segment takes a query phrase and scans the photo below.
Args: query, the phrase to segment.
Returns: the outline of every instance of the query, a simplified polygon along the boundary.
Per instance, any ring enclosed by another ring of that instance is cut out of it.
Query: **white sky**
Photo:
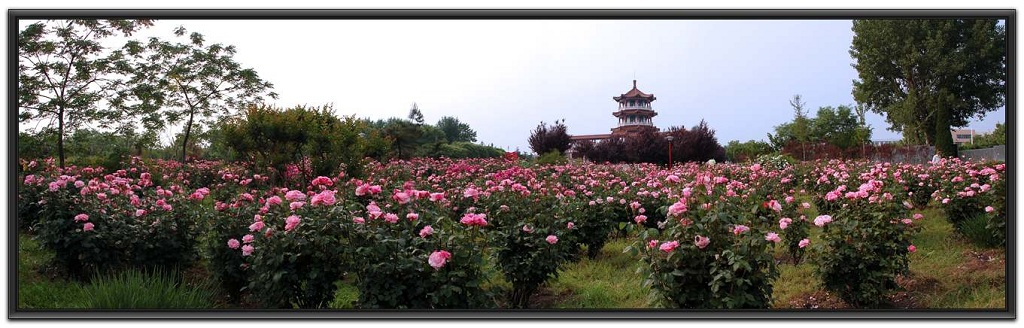
[[[208,43],[222,43],[237,46],[236,60],[272,82],[280,98],[274,103],[281,107],[333,104],[337,114],[377,119],[406,116],[412,103],[417,102],[427,122],[436,122],[441,116],[455,116],[476,130],[479,141],[509,150],[528,150],[528,133],[541,121],[565,120],[571,134],[608,133],[617,121],[611,114],[618,105],[610,98],[630,90],[634,75],[641,91],[657,95],[655,125],[663,129],[680,125],[690,128],[705,118],[723,145],[732,140],[766,140],[774,126],[791,120],[793,113],[788,101],[795,94],[801,94],[812,116],[818,107],[855,104],[851,95],[852,81],[857,75],[848,52],[853,35],[850,20],[319,20],[158,20],[155,25],[133,37],[168,36],[177,25],[204,34]],[[870,115],[874,140],[899,140],[899,134],[889,131],[881,115]],[[969,126],[982,132],[990,131],[996,123],[1006,121],[1002,109]],[[180,127],[161,134],[168,140]]]

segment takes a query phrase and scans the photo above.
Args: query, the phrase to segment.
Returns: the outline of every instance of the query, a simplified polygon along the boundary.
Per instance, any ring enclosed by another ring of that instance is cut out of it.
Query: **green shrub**
[[[535,163],[539,165],[564,165],[567,161],[566,157],[557,151],[552,151],[542,155],[536,159]]]
[[[989,219],[991,215],[980,213],[966,220],[961,221],[956,229],[963,236],[974,244],[983,247],[993,247],[1002,245],[1005,241],[1004,236],[1000,236],[993,234],[989,227],[990,224]]]

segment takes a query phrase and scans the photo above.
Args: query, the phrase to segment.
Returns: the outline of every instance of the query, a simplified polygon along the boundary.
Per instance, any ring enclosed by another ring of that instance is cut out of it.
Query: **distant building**
[[[618,96],[612,97],[618,104],[618,109],[611,114],[618,120],[617,125],[611,128],[611,133],[605,134],[595,134],[575,135],[570,137],[574,141],[590,140],[595,141],[608,139],[614,137],[621,137],[647,130],[660,131],[653,123],[653,118],[658,113],[654,111],[651,104],[657,98],[652,94],[648,94],[639,90],[636,85],[637,80],[633,80],[633,85],[632,89]]]
[[[958,145],[967,144],[973,144],[974,139],[978,134],[972,129],[955,129],[951,131],[951,132],[954,143]]]

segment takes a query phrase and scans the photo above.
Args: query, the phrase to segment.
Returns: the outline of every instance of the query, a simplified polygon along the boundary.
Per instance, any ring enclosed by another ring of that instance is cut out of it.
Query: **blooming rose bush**
[[[33,176],[34,183],[48,186],[40,195],[39,217],[33,229],[42,246],[54,252],[57,266],[74,277],[87,279],[97,273],[104,273],[128,267],[152,269],[184,269],[197,259],[198,224],[200,211],[183,196],[184,189],[179,185],[155,186],[150,179],[151,174],[135,167],[106,174],[99,168],[82,168],[70,167],[64,170],[51,170],[52,175]]]
[[[454,219],[453,213],[443,193],[411,189],[393,191],[390,200],[385,200],[387,195],[382,194],[381,204],[373,201],[367,205],[358,204],[348,215],[352,228],[349,235],[350,247],[355,249],[352,258],[360,292],[357,308],[459,309],[494,307],[493,297],[483,287],[485,276],[482,271],[484,266],[483,237],[488,225],[485,213],[467,213],[459,220]]]
[[[314,181],[310,191],[305,193],[295,190],[281,190],[264,200],[258,211],[258,217],[254,213],[249,234],[239,237],[243,243],[248,239],[252,242],[236,248],[242,257],[246,257],[251,273],[251,280],[247,286],[253,300],[268,308],[326,308],[332,299],[337,288],[336,283],[351,264],[348,260],[344,232],[350,225],[343,207],[335,206],[340,203],[336,196],[337,190],[331,188],[333,181],[325,177]],[[236,244],[228,240],[227,248],[233,249]]]
[[[766,308],[770,305],[774,281],[779,275],[771,250],[780,239],[769,227],[761,217],[753,217],[748,210],[750,203],[742,200],[746,193],[752,192],[742,183],[711,172],[694,173],[695,179],[680,190],[676,190],[667,198],[675,202],[660,208],[667,218],[662,231],[655,229],[644,229],[638,233],[640,240],[625,250],[640,257],[644,263],[645,283],[664,306],[675,308]]]
[[[511,183],[509,188],[502,190],[500,182],[489,190],[494,193],[483,199],[479,205],[489,210],[492,226],[487,237],[492,254],[493,261],[503,274],[505,280],[512,285],[507,294],[507,308],[528,308],[530,298],[543,283],[557,277],[559,268],[578,254],[578,238],[575,234],[575,224],[567,211],[573,209],[563,189],[536,181],[532,174],[520,171],[517,176],[521,179],[530,179],[522,186],[517,188],[515,183]]]
[[[948,220],[960,234],[964,234],[967,221],[978,217],[983,220],[988,219],[987,232],[980,236],[967,236],[968,238],[987,239],[991,236],[1006,236],[1005,223],[1000,222],[999,217],[987,215],[986,208],[1006,198],[1005,189],[997,192],[993,189],[993,185],[1005,183],[1005,164],[988,165],[955,159],[943,159],[937,171],[940,188],[933,193],[934,199],[944,211]]]
[[[850,176],[857,176],[860,184],[842,185],[836,190],[846,190],[840,198],[828,201],[837,210],[817,216],[814,220],[815,225],[823,228],[820,240],[816,242],[815,273],[822,281],[824,287],[852,306],[875,308],[885,303],[888,295],[897,288],[896,277],[909,273],[909,253],[917,249],[911,243],[912,237],[919,229],[918,220],[925,219],[920,215],[914,215],[914,207],[900,186],[892,181],[891,166],[886,163],[861,168],[862,172],[852,171]]]

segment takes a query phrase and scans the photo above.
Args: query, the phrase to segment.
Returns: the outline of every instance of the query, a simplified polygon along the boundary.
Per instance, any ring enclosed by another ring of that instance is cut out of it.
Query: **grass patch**
[[[820,290],[819,282],[813,273],[813,266],[805,261],[800,264],[795,266],[791,264],[779,264],[780,275],[773,287],[773,303],[772,308],[789,308],[792,303],[797,301],[804,295],[810,294]]]
[[[110,276],[99,277],[87,285],[61,278],[49,268],[53,254],[41,248],[38,242],[24,234],[19,234],[18,277],[18,308],[23,309],[196,309],[216,308],[214,299],[217,295],[216,288],[206,280],[195,279],[189,280],[169,274],[149,274],[136,271],[127,271]]]
[[[565,295],[554,303],[552,307],[570,309],[590,308],[613,309],[647,308],[649,288],[641,287],[643,278],[636,273],[641,264],[639,260],[631,257],[621,251],[632,241],[627,239],[613,239],[604,246],[596,259],[592,260],[585,257],[579,262],[566,265],[560,274],[558,279],[548,283],[549,290],[556,295]]]
[[[184,280],[179,276],[171,273],[161,272],[147,272],[139,270],[127,270],[115,274],[99,277],[83,288],[82,294],[86,308],[95,309],[204,309],[215,308],[214,299],[217,293],[216,288],[207,280],[197,282]]]
[[[905,288],[894,305],[898,308],[933,308],[948,309],[1005,308],[1005,250],[1001,248],[989,248],[977,246],[966,238],[956,233],[940,208],[926,208],[920,211],[926,218],[915,222],[923,228],[912,240],[918,251],[910,255],[910,275],[901,279],[901,286]],[[786,263],[780,264],[780,278],[775,282],[773,308],[790,308],[792,304],[810,295],[823,295],[819,280],[813,274],[813,265],[806,262],[796,266]],[[812,241],[820,232],[820,228],[811,228]]]
[[[49,277],[44,274],[47,267],[53,258],[53,254],[41,248],[38,242],[25,234],[19,234],[18,248],[19,247],[17,272],[18,280],[17,303],[19,309],[79,309],[85,307],[81,299],[81,289],[77,284],[60,279]]]
[[[359,298],[359,292],[358,288],[351,279],[343,279],[336,282],[337,290],[335,293],[335,298],[329,303],[328,308],[333,309],[353,309],[355,304]]]

